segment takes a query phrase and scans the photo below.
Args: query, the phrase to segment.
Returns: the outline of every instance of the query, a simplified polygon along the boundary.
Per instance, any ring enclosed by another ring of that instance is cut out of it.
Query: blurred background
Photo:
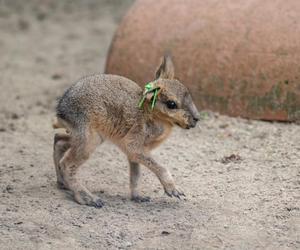
[[[299,81],[300,39],[300,27],[299,23],[300,3],[296,0],[290,0],[286,2],[269,0],[263,1],[257,0],[245,1],[241,0],[233,1],[196,0],[178,1],[168,0],[162,1],[148,0],[146,1],[137,1],[122,22],[117,32],[108,55],[106,72],[118,74],[128,77],[141,85],[152,80],[155,67],[161,56],[167,51],[172,55],[176,70],[176,78],[181,80],[193,94],[194,100],[199,109],[206,109],[232,116],[239,116],[245,118],[273,121],[300,121],[300,85]]]
[[[1,89],[0,93],[1,107],[1,116],[25,116],[29,114],[46,112],[53,109],[56,97],[72,82],[85,75],[97,72],[103,72],[107,52],[114,32],[123,14],[133,1],[129,0],[106,0],[69,1],[37,0],[24,1],[20,0],[0,0],[0,62],[1,74],[0,79]]]
[[[300,218],[299,189],[300,185],[299,156],[300,127],[294,123],[265,122],[240,118],[239,116],[270,120],[295,120],[299,111],[299,24],[300,5],[298,0],[237,1],[233,0],[160,0],[0,0],[0,249],[200,249],[300,249]],[[141,194],[152,197],[149,203],[137,204],[129,201],[128,166],[126,157],[108,141],[101,145],[81,170],[80,177],[88,188],[103,199],[105,206],[101,209],[78,205],[67,193],[57,189],[52,154],[54,132],[51,125],[57,99],[69,85],[86,74],[108,72],[119,73],[137,81],[142,86],[150,80],[162,53],[171,48],[178,76],[190,88],[199,107],[211,109],[219,112],[203,111],[203,118],[196,128],[189,130],[175,129],[168,141],[152,154],[159,163],[169,168],[179,186],[187,196],[181,201],[166,197],[157,178],[144,167],[142,171]],[[121,19],[134,4],[126,18]],[[217,113],[238,116],[234,118]]]

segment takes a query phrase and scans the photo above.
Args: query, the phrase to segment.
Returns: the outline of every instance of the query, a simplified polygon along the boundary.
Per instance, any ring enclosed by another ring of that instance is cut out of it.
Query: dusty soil
[[[102,71],[109,43],[120,17],[132,1],[37,1],[0,1],[0,144],[0,249],[220,249],[300,249],[300,173],[299,169],[300,129],[299,125],[260,122],[226,117],[211,113],[204,113],[204,118],[194,130],[176,129],[169,140],[153,153],[160,163],[169,167],[177,182],[187,195],[184,200],[171,199],[164,194],[158,181],[152,173],[144,168],[141,189],[143,194],[151,196],[151,202],[138,204],[131,202],[128,197],[128,170],[125,156],[108,142],[101,146],[81,171],[82,179],[91,190],[103,198],[105,206],[100,209],[79,205],[73,201],[69,194],[56,188],[54,167],[52,161],[52,140],[54,134],[51,125],[56,99],[70,83],[84,75]]]

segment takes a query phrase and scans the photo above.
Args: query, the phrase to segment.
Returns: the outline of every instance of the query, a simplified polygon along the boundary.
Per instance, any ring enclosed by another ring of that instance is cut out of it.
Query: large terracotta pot
[[[196,103],[200,109],[210,109],[228,115],[268,120],[291,121],[300,119],[300,0],[224,0],[220,1],[212,0],[138,0],[132,7],[122,21],[115,35],[107,58],[106,73],[123,75],[137,82],[142,86],[153,79],[155,70],[163,53],[168,50],[172,54],[176,70],[176,75],[191,91]]]

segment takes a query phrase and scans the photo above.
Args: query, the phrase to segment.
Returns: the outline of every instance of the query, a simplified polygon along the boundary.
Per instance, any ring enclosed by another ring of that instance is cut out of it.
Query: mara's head
[[[155,98],[155,104],[153,109],[151,112],[161,119],[166,121],[172,124],[178,125],[183,128],[188,129],[196,126],[196,124],[200,117],[197,109],[187,88],[179,81],[174,78],[174,66],[170,57],[165,55],[156,73],[156,80],[151,83],[156,87],[157,92],[157,96],[155,96],[155,91],[150,92],[146,95],[146,99],[149,107]]]

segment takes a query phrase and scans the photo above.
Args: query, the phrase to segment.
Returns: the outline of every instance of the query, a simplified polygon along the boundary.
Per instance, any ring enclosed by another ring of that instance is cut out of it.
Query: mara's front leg
[[[150,201],[150,197],[143,197],[139,195],[138,188],[138,184],[141,173],[139,172],[141,172],[139,164],[135,162],[129,160],[130,174],[130,190],[131,200],[135,201],[136,202],[146,202]]]
[[[160,165],[149,155],[147,146],[146,145],[147,138],[151,131],[147,131],[143,130],[143,125],[138,125],[133,127],[129,133],[121,140],[119,145],[122,150],[126,153],[130,162],[141,164],[145,166],[151,170],[158,178],[163,186],[166,194],[172,197],[172,196],[180,198],[180,196],[184,196],[183,192],[179,191],[176,187],[173,179],[168,169]],[[136,164],[136,167],[131,167],[131,170],[133,170],[133,176],[138,174],[139,169]],[[153,142],[153,139],[158,137],[164,133],[158,133],[154,136],[147,142]],[[133,190],[136,190],[137,183],[135,183],[135,178],[132,178]]]
[[[135,153],[130,155],[130,160],[142,164],[147,167],[157,176],[161,183],[163,187],[166,194],[171,197],[175,197],[180,198],[181,196],[185,196],[183,192],[180,191],[176,188],[175,183],[168,169],[165,168],[159,165],[152,157],[147,154],[140,152],[142,153]]]

